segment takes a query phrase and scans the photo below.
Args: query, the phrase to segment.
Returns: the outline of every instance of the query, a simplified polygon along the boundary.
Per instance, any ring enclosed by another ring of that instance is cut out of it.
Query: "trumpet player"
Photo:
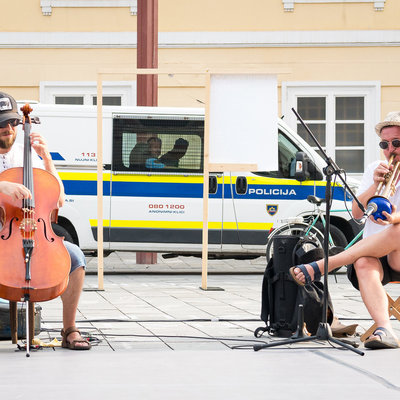
[[[376,219],[371,215],[367,220],[364,228],[363,239],[348,249],[328,259],[328,272],[348,264],[348,277],[354,287],[360,290],[361,296],[368,311],[378,327],[368,339],[364,342],[364,346],[371,349],[398,348],[400,344],[392,328],[388,312],[388,300],[383,285],[393,281],[400,281],[400,211],[400,201],[399,178],[396,176],[396,181],[391,183],[397,190],[387,198],[392,205],[392,213],[383,212],[385,220],[380,218]],[[366,209],[368,200],[376,194],[378,187],[384,185],[393,170],[396,163],[400,162],[400,110],[388,114],[384,121],[377,124],[375,129],[380,139],[379,145],[382,151],[386,161],[379,160],[369,165],[365,171],[357,194],[358,198]],[[308,284],[321,277],[324,267],[324,259],[308,264],[295,266],[290,269],[290,273],[295,282],[300,285]],[[352,210],[354,218],[360,219],[365,215],[354,200]],[[392,163],[387,163],[392,157]]]

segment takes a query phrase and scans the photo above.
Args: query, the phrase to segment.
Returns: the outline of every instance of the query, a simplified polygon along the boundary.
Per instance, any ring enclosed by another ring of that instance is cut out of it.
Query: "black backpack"
[[[292,279],[289,272],[289,267],[302,263],[308,263],[323,258],[323,251],[316,243],[306,237],[279,235],[273,238],[273,255],[266,268],[262,285],[262,297],[261,318],[267,326],[257,328],[253,334],[259,338],[265,331],[274,336],[290,337],[296,332],[298,320],[298,308],[302,303],[304,312],[304,320],[308,332],[314,335],[317,331],[319,324],[322,320],[324,287],[322,282],[317,281],[305,286],[299,286]],[[328,323],[331,324],[333,320],[333,305],[328,294]],[[313,250],[304,250],[312,246]]]

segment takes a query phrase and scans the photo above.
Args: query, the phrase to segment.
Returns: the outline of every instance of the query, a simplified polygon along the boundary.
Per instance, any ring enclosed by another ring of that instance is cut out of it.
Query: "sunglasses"
[[[379,143],[379,147],[384,150],[387,149],[388,149],[389,145],[390,142],[386,141],[382,141],[380,142]],[[396,148],[400,147],[400,139],[395,139],[391,141],[392,146]]]
[[[20,120],[18,119],[9,119],[11,120],[7,120],[0,123],[0,128],[6,128],[9,124],[13,127],[17,126],[20,122]]]

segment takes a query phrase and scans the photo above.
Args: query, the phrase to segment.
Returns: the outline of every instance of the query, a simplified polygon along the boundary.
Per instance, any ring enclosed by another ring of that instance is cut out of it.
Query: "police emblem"
[[[273,216],[277,213],[278,209],[278,205],[268,205],[267,203],[266,208],[266,209],[269,215]]]

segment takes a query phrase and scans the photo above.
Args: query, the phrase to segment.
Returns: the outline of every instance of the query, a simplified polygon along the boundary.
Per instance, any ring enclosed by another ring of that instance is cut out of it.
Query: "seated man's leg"
[[[389,339],[390,347],[397,347],[393,339],[397,339],[391,324],[388,309],[388,299],[383,286],[394,279],[398,279],[400,272],[395,270],[400,267],[399,251],[394,251],[387,256],[380,259],[366,257],[358,259],[354,265],[357,276],[356,282],[351,276],[351,280],[354,286],[359,288],[363,301],[376,324],[378,328],[365,342],[365,347],[376,348],[386,348],[386,346],[382,346],[383,339],[387,344]]]
[[[77,309],[84,282],[86,262],[85,257],[79,247],[69,242],[63,241],[71,257],[71,270],[69,278],[69,282],[67,288],[61,296],[63,304],[63,327],[64,331],[75,326],[75,322]],[[82,340],[82,338],[79,332],[71,332],[66,339],[71,343],[74,341],[81,341],[76,343],[75,347],[89,347],[88,343]]]
[[[400,224],[391,225],[391,226],[383,231],[365,238],[358,242],[348,249],[334,256],[329,257],[328,268],[329,272],[342,266],[353,264],[362,257],[367,257],[380,258],[391,253],[395,254],[395,253],[400,251]],[[303,273],[299,268],[295,267],[293,270],[293,275],[296,281],[305,282],[305,277]],[[312,280],[314,276],[314,269],[308,264],[304,265]],[[317,261],[317,263],[322,275],[324,268],[324,259]]]
[[[358,284],[361,296],[366,307],[372,318],[377,324],[377,326],[386,328],[394,334],[391,325],[388,312],[388,301],[387,296],[382,284],[384,278],[384,274],[381,261],[378,259],[370,257],[362,257],[353,264],[357,275]]]

